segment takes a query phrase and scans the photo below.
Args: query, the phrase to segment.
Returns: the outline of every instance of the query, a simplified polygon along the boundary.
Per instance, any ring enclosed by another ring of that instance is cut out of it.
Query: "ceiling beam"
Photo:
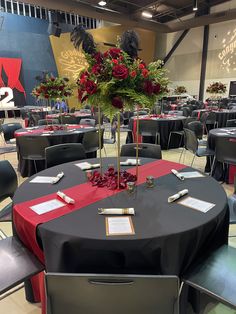
[[[108,21],[119,24],[121,24],[124,26],[141,28],[151,30],[155,32],[168,32],[168,27],[160,23],[153,21],[144,20],[140,18],[134,18],[130,15],[125,14],[113,11],[110,11],[104,8],[93,7],[84,3],[80,3],[79,1],[66,0],[68,1],[60,0],[55,1],[53,0],[27,0],[27,3],[35,5],[39,5],[49,9],[55,10],[59,10],[77,14],[84,16],[98,19]]]

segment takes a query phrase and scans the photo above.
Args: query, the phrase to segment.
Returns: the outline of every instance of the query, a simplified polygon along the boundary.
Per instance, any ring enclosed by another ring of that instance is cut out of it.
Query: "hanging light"
[[[107,2],[105,1],[100,1],[99,0],[98,5],[102,6],[106,6]]]
[[[153,15],[151,15],[153,14],[147,11],[143,11],[142,14],[143,17],[148,18],[152,18]]]
[[[197,0],[194,0],[193,7],[193,11],[197,11],[198,9],[198,5]]]

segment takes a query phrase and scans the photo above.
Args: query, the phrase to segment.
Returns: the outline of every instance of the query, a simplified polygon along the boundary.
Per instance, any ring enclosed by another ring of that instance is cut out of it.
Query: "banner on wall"
[[[22,83],[21,69],[22,65],[22,59],[18,58],[0,58],[0,108],[22,107],[26,105],[26,95],[25,90]]]

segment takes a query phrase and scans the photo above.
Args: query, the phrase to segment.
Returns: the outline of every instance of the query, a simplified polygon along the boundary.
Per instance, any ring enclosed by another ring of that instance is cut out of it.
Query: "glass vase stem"
[[[138,181],[138,159],[139,155],[138,157],[139,151],[139,109],[137,110],[136,125],[136,175]]]
[[[117,125],[118,123],[117,128],[117,170],[118,174],[117,181],[118,179],[117,183],[117,186],[119,190],[120,184],[120,112],[118,112],[117,121]]]
[[[102,148],[102,144],[101,129],[101,112],[100,103],[98,106],[98,124],[99,140],[99,151],[100,167],[100,173],[102,176],[102,151],[101,153]]]

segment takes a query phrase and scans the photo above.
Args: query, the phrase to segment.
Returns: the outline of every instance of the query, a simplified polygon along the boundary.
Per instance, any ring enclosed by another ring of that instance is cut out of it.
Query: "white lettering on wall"
[[[218,55],[219,60],[220,58],[221,64],[221,68],[226,70],[227,72],[236,71],[236,28],[232,31],[228,31],[227,34],[226,39],[225,37],[222,41],[223,48],[222,50]]]
[[[0,108],[6,108],[13,107],[15,106],[14,101],[12,101],[14,97],[13,96],[13,92],[11,88],[9,87],[1,87],[0,90],[0,98],[1,96],[0,104]]]

